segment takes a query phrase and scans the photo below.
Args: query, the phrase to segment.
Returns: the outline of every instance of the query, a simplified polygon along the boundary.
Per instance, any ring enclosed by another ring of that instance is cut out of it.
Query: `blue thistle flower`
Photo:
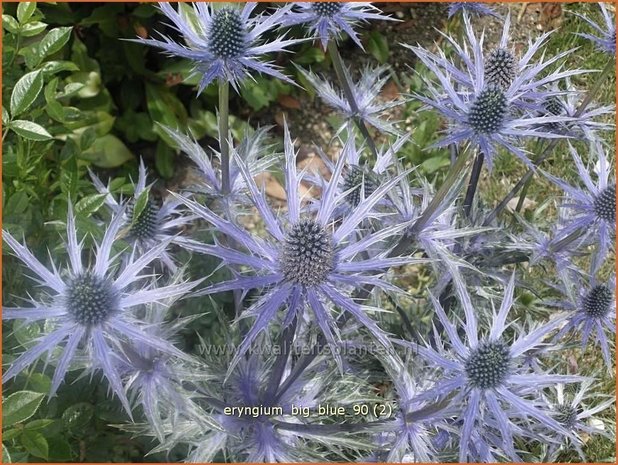
[[[146,276],[141,274],[152,261],[159,258],[169,244],[169,240],[160,243],[136,259],[133,254],[125,265],[116,271],[118,254],[112,258],[112,247],[124,221],[124,209],[115,214],[98,246],[94,266],[84,267],[82,260],[82,243],[78,242],[73,211],[70,205],[67,220],[68,251],[70,268],[61,274],[53,263],[50,269],[44,266],[26,247],[21,244],[7,231],[3,231],[3,238],[12,251],[37,277],[33,279],[48,290],[40,300],[29,299],[30,307],[3,307],[2,318],[6,320],[44,321],[50,323],[53,329],[15,359],[3,376],[3,382],[10,380],[36,361],[45,353],[49,353],[65,344],[56,366],[51,385],[50,396],[54,395],[64,378],[80,347],[86,348],[93,368],[102,370],[113,392],[118,396],[127,412],[131,412],[130,405],[124,391],[118,364],[124,347],[140,345],[162,353],[183,358],[184,354],[167,341],[147,333],[143,324],[132,315],[131,310],[141,305],[185,294],[200,282],[181,283],[158,288],[152,285],[139,286],[138,282]]]
[[[596,131],[614,130],[615,124],[603,121],[597,121],[596,118],[601,117],[611,118],[615,113],[615,105],[611,105],[597,106],[592,103],[588,105],[582,112],[580,106],[582,99],[582,93],[576,90],[572,87],[569,79],[565,79],[566,91],[560,91],[557,85],[552,86],[550,91],[552,95],[548,95],[543,102],[539,116],[551,115],[570,117],[572,121],[557,123],[549,123],[544,126],[546,130],[564,134],[570,137],[586,140],[591,140],[597,137]]]
[[[584,279],[579,271],[572,270],[561,273],[562,281],[561,291],[567,299],[556,302],[551,302],[552,306],[569,313],[567,322],[553,339],[558,342],[564,335],[572,332],[581,334],[581,346],[584,350],[591,338],[600,348],[606,365],[610,372],[614,370],[611,353],[611,342],[616,329],[615,276],[611,277],[606,283],[598,282],[595,276]],[[606,335],[607,331],[611,334],[611,339]]]
[[[195,64],[194,73],[202,76],[198,88],[198,95],[214,80],[229,82],[237,91],[240,83],[254,71],[271,76],[289,83],[294,83],[272,64],[259,60],[264,54],[284,51],[291,45],[298,43],[299,39],[285,39],[284,35],[271,41],[262,43],[263,34],[281,24],[290,7],[286,6],[278,9],[270,15],[250,16],[258,3],[253,2],[245,3],[243,7],[231,6],[219,7],[210,2],[193,3],[190,14],[185,11],[179,5],[179,11],[174,10],[169,3],[161,3],[159,7],[164,15],[174,23],[172,27],[184,36],[186,45],[179,44],[167,37],[161,35],[161,40],[153,39],[134,39],[137,42],[161,49],[169,55],[188,59]]]
[[[147,191],[151,187],[146,185],[147,174],[143,159],[140,160],[137,184],[134,182],[134,193],[127,206],[123,205],[122,199],[116,200],[110,191],[109,186],[105,186],[99,178],[89,169],[89,173],[95,187],[99,193],[105,196],[105,203],[113,215],[122,215],[124,229],[121,234],[125,240],[134,248],[139,256],[164,242],[170,244],[181,244],[181,239],[178,235],[178,231],[192,222],[196,218],[188,215],[179,208],[183,205],[179,201],[167,198],[160,207],[156,203]],[[157,259],[174,274],[177,270],[177,266],[168,250],[164,250]],[[134,209],[136,202],[143,194],[148,196],[145,206],[141,212],[136,213]]]
[[[493,450],[513,460],[520,460],[514,448],[514,436],[525,436],[535,433],[525,424],[534,418],[542,426],[566,435],[571,434],[545,411],[539,408],[533,399],[538,397],[538,391],[544,387],[560,382],[566,383],[582,381],[582,377],[541,373],[530,373],[524,363],[525,353],[538,346],[545,336],[563,322],[565,318],[557,318],[527,333],[520,333],[513,342],[509,341],[504,333],[507,328],[506,320],[513,303],[514,277],[508,283],[499,311],[493,314],[493,321],[488,333],[479,337],[479,311],[472,301],[458,270],[451,265],[451,273],[457,296],[466,315],[462,327],[466,339],[461,338],[459,331],[448,318],[438,300],[430,295],[433,305],[452,348],[446,349],[441,342],[436,349],[411,344],[414,349],[433,366],[440,368],[441,377],[434,377],[435,383],[434,387],[416,396],[414,400],[450,399],[450,405],[461,406],[462,410],[457,417],[459,428],[459,461],[464,462],[470,459],[487,460],[489,451]]]
[[[593,416],[611,407],[615,402],[613,395],[601,402],[597,402],[600,396],[594,392],[594,380],[585,380],[581,385],[579,390],[573,394],[566,394],[564,385],[558,384],[552,389],[551,396],[545,396],[550,409],[553,413],[554,418],[569,430],[573,432],[576,437],[576,441],[568,440],[567,444],[559,445],[554,443],[558,438],[550,437],[548,451],[548,462],[556,462],[560,451],[571,447],[575,449],[583,462],[588,461],[581,447],[584,443],[584,438],[599,434],[604,436],[611,440],[616,436],[604,429],[602,421],[598,427],[589,423]]]
[[[492,16],[497,18],[501,17],[494,11],[494,9],[481,2],[450,2],[448,6],[448,18],[451,18],[461,12],[463,13],[464,11],[472,15],[481,16]]]
[[[374,127],[380,131],[396,135],[401,134],[394,126],[392,122],[387,121],[379,116],[386,111],[403,103],[402,99],[385,102],[380,102],[380,92],[389,78],[384,74],[387,68],[383,66],[375,68],[365,67],[358,82],[354,82],[350,76],[350,70],[344,65],[343,70],[348,76],[347,81],[351,83],[351,87],[358,110],[353,110],[348,99],[326,79],[321,79],[313,73],[300,69],[303,75],[311,84],[325,103],[344,115],[347,121],[352,121],[358,118],[367,124]],[[343,130],[345,126],[341,127],[337,134]]]
[[[294,3],[292,10],[285,15],[282,22],[283,26],[291,26],[299,24],[305,24],[313,38],[318,39],[325,50],[330,40],[338,40],[343,31],[364,51],[364,49],[358,35],[353,28],[358,22],[367,22],[371,20],[394,20],[394,18],[382,15],[380,10],[368,2],[330,2],[302,2]]]
[[[572,13],[587,23],[599,35],[595,35],[586,33],[578,33],[578,35],[592,41],[596,45],[598,49],[606,53],[615,57],[616,53],[616,33],[615,18],[604,4],[600,2],[598,4],[602,14],[604,24],[597,23],[592,19],[577,13]]]
[[[436,55],[420,47],[408,46],[437,78],[439,85],[426,81],[429,97],[417,94],[413,95],[429,108],[433,108],[450,120],[449,135],[436,143],[432,147],[440,147],[469,141],[474,148],[478,147],[486,157],[489,169],[500,145],[529,165],[533,165],[526,154],[513,140],[527,137],[560,138],[565,136],[545,130],[543,125],[573,121],[570,117],[551,115],[539,117],[539,105],[547,96],[546,86],[561,79],[585,72],[581,70],[557,71],[542,75],[548,67],[567,56],[571,51],[566,51],[538,63],[532,63],[532,59],[549,37],[549,32],[543,35],[533,43],[518,61],[508,49],[510,15],[506,18],[500,45],[485,56],[483,52],[483,37],[477,39],[472,28],[468,14],[464,12],[465,33],[472,52],[451,37],[443,35],[463,65],[463,69],[456,68],[441,49]]]
[[[335,226],[333,215],[337,205],[345,200],[346,195],[337,193],[346,158],[342,155],[323,194],[319,209],[315,215],[302,215],[299,194],[299,177],[296,171],[296,158],[293,144],[286,125],[285,132],[285,174],[288,212],[285,219],[277,219],[241,159],[237,162],[270,237],[266,240],[253,236],[236,225],[214,214],[211,210],[183,197],[179,197],[193,213],[201,217],[242,247],[243,252],[219,245],[192,245],[194,251],[221,258],[225,264],[241,264],[254,270],[258,275],[240,276],[232,280],[216,284],[197,293],[206,294],[235,290],[266,289],[265,293],[246,311],[244,316],[256,316],[255,322],[241,344],[231,366],[235,365],[257,337],[275,318],[282,305],[287,307],[283,325],[288,326],[307,304],[314,313],[315,320],[330,346],[336,348],[340,343],[340,334],[330,307],[331,303],[354,316],[383,346],[390,346],[389,340],[375,322],[365,313],[366,309],[357,303],[342,290],[351,286],[355,288],[366,284],[392,289],[392,285],[381,279],[378,274],[391,267],[416,262],[408,257],[388,257],[388,249],[370,259],[357,259],[363,251],[380,243],[406,225],[399,225],[367,235],[360,241],[348,240],[362,222],[368,218],[372,209],[407,173],[402,174],[381,184],[378,188]],[[340,354],[334,349],[335,360],[342,366]]]
[[[553,251],[558,251],[575,240],[581,243],[591,241],[597,245],[592,262],[592,273],[596,272],[606,258],[616,232],[616,184],[615,179],[611,179],[612,171],[612,166],[600,141],[591,141],[590,150],[592,158],[595,162],[594,169],[596,176],[596,183],[593,179],[590,172],[573,146],[569,144],[569,149],[576,166],[579,177],[584,187],[572,186],[568,183],[544,171],[546,177],[564,190],[568,197],[562,207],[567,213],[564,227],[558,230],[552,242]]]

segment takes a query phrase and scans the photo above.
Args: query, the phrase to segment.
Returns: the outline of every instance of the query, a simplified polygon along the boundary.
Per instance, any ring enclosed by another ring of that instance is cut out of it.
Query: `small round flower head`
[[[568,312],[568,321],[555,337],[555,341],[559,341],[566,333],[575,332],[581,335],[582,349],[586,347],[590,339],[600,347],[607,369],[613,372],[614,368],[611,353],[611,341],[616,330],[615,277],[611,277],[608,282],[599,282],[595,277],[589,278],[584,278],[579,271],[562,272],[562,283],[561,290],[566,299],[551,303],[558,309]],[[606,336],[608,332],[611,337]]]
[[[163,242],[172,243],[179,243],[178,231],[184,226],[189,225],[194,218],[181,211],[181,202],[167,198],[159,208],[149,193],[150,186],[146,186],[146,169],[142,159],[140,160],[138,179],[134,186],[134,195],[128,202],[126,208],[123,208],[122,200],[116,200],[109,190],[109,186],[105,186],[97,176],[91,171],[88,171],[95,187],[99,193],[105,195],[105,203],[113,215],[122,211],[124,222],[124,238],[135,248],[138,255],[142,254]],[[173,273],[177,271],[177,267],[168,251],[164,251],[158,259]],[[135,207],[141,196],[147,196],[146,203],[139,212]]]
[[[348,81],[352,83],[352,91],[358,110],[352,108],[349,101],[340,91],[336,90],[328,80],[322,79],[313,73],[301,69],[302,73],[315,89],[322,100],[327,104],[344,115],[347,121],[351,121],[357,118],[383,132],[396,135],[400,133],[394,126],[392,122],[387,121],[381,117],[386,111],[403,103],[402,100],[397,100],[381,102],[380,91],[387,82],[386,67],[364,68],[358,82],[352,82],[349,69],[343,68],[348,77]],[[338,134],[346,127],[342,125],[337,134]]]
[[[283,19],[283,26],[290,26],[303,24],[307,27],[312,37],[319,40],[325,50],[330,40],[337,40],[344,31],[362,50],[362,43],[353,28],[358,22],[367,22],[374,19],[381,20],[393,20],[393,18],[382,15],[380,10],[367,2],[304,2],[294,3],[292,9]]]
[[[610,12],[604,3],[598,3],[603,17],[603,24],[599,24],[592,19],[577,13],[573,13],[587,23],[598,35],[583,33],[577,33],[582,37],[591,40],[597,47],[600,50],[611,55],[615,56],[616,52],[616,36],[615,17]]]
[[[556,123],[546,123],[546,130],[567,135],[571,137],[586,140],[592,140],[598,137],[596,131],[609,131],[615,129],[615,124],[609,121],[615,113],[615,105],[606,105],[600,106],[590,103],[582,112],[580,108],[584,93],[578,91],[571,84],[570,80],[566,78],[565,85],[566,91],[561,91],[557,85],[553,85],[550,90],[551,94],[544,98],[539,116],[551,115],[569,117],[573,120]]]
[[[598,427],[589,420],[596,419],[595,415],[611,407],[615,402],[615,398],[611,397],[601,401],[594,388],[595,381],[588,379],[581,383],[580,388],[573,394],[567,393],[563,384],[557,384],[551,391],[551,396],[545,396],[555,419],[566,428],[574,433],[576,441],[568,437],[565,444],[555,443],[561,437],[552,438],[555,434],[548,435],[555,441],[546,441],[549,445],[548,456],[548,462],[556,462],[559,454],[563,449],[575,448],[583,463],[588,461],[583,451],[582,446],[588,437],[599,434],[611,439],[615,436],[604,428],[601,422]]]
[[[169,3],[160,3],[160,10],[173,23],[173,27],[184,37],[186,45],[178,44],[168,37],[162,35],[160,40],[154,39],[138,39],[134,41],[161,49],[169,55],[188,59],[195,64],[194,72],[202,76],[198,88],[198,93],[215,80],[230,83],[237,91],[240,83],[253,72],[265,74],[292,83],[290,79],[284,75],[271,63],[262,61],[261,57],[266,54],[284,51],[299,40],[287,40],[282,36],[266,43],[262,39],[263,34],[279,25],[290,8],[286,6],[278,9],[268,16],[264,15],[251,16],[257,3],[245,3],[243,7],[215,5],[211,2],[197,2],[192,5],[190,9],[179,6],[176,12]]]
[[[514,277],[509,281],[498,314],[494,313],[488,333],[479,335],[479,321],[482,311],[473,302],[456,267],[449,266],[455,290],[465,316],[461,328],[454,326],[447,316],[438,300],[431,295],[434,307],[450,343],[450,350],[439,343],[436,349],[414,345],[414,349],[434,367],[441,370],[434,377],[434,386],[415,397],[416,401],[439,399],[450,399],[450,406],[458,409],[457,421],[459,425],[459,462],[470,460],[486,461],[491,450],[512,460],[520,460],[514,446],[514,437],[534,435],[529,422],[536,420],[541,427],[550,429],[566,435],[571,434],[545,411],[539,408],[530,396],[539,393],[544,387],[560,382],[579,382],[581,377],[554,375],[545,372],[531,373],[525,362],[525,354],[536,347],[547,334],[561,324],[564,318],[557,318],[527,333],[519,333],[513,342],[505,334],[508,315],[513,303]]]
[[[461,12],[465,11],[472,15],[481,16],[487,16],[500,17],[491,7],[486,4],[479,2],[450,2],[448,6],[448,18],[451,18]]]
[[[241,251],[218,245],[194,246],[195,251],[222,258],[225,264],[241,264],[254,270],[255,275],[242,275],[232,280],[216,284],[198,293],[213,293],[234,290],[245,292],[251,289],[263,289],[267,291],[245,312],[245,316],[256,316],[255,322],[240,346],[231,367],[239,361],[255,339],[275,319],[280,308],[285,307],[284,327],[308,306],[312,310],[315,320],[331,347],[337,347],[340,339],[339,331],[332,313],[331,304],[348,312],[372,333],[380,344],[389,347],[390,343],[384,333],[366,313],[366,309],[349,298],[347,289],[369,283],[380,288],[394,288],[378,276],[387,268],[414,262],[410,257],[388,257],[389,248],[369,259],[360,258],[363,251],[382,243],[386,237],[400,229],[400,225],[366,235],[362,240],[354,241],[350,239],[360,224],[368,218],[372,209],[407,173],[384,182],[370,195],[337,223],[333,215],[338,204],[345,201],[346,195],[338,192],[346,156],[340,157],[329,182],[325,188],[318,211],[310,214],[301,211],[299,192],[300,177],[296,171],[294,147],[286,126],[285,133],[285,183],[288,210],[285,216],[277,218],[242,161],[237,162],[250,191],[254,204],[263,220],[269,237],[265,240],[216,215],[210,210],[188,199],[182,198],[188,208],[231,238],[242,247]],[[339,351],[333,350],[336,361],[343,366]]]
[[[501,40],[496,48],[484,51],[484,38],[475,36],[468,13],[464,11],[464,22],[467,44],[461,44],[454,37],[443,35],[459,59],[462,68],[455,67],[452,61],[440,48],[436,54],[419,47],[408,46],[437,78],[438,84],[425,82],[429,95],[413,95],[428,107],[436,110],[450,120],[449,134],[433,146],[437,147],[469,142],[484,154],[490,169],[498,147],[503,147],[530,166],[531,162],[526,154],[520,147],[519,139],[529,137],[558,138],[566,136],[545,130],[543,125],[573,120],[571,118],[549,114],[539,117],[540,104],[548,93],[545,89],[547,85],[572,75],[581,74],[581,70],[546,72],[549,66],[564,58],[573,51],[562,52],[545,61],[533,62],[532,59],[550,36],[545,33],[531,45],[521,58],[517,59],[509,47],[510,16],[506,16]]]
[[[165,241],[152,248],[137,259],[133,255],[118,269],[117,256],[112,258],[112,246],[123,224],[123,209],[115,214],[106,230],[102,242],[98,245],[94,266],[84,267],[82,260],[82,243],[78,242],[72,208],[69,207],[67,226],[68,243],[67,248],[71,267],[61,273],[52,265],[51,270],[43,265],[29,250],[12,237],[10,233],[3,231],[4,240],[18,258],[38,277],[36,281],[49,290],[39,300],[29,299],[31,306],[14,308],[4,307],[2,317],[6,320],[45,321],[52,329],[12,362],[3,377],[3,382],[10,380],[36,361],[45,353],[51,353],[65,343],[64,348],[58,358],[51,385],[50,396],[57,391],[78,352],[85,349],[93,369],[101,369],[112,390],[120,399],[129,415],[131,411],[122,383],[118,362],[121,357],[123,346],[147,348],[169,355],[184,357],[183,353],[166,340],[147,333],[143,324],[133,316],[132,311],[138,306],[187,293],[197,282],[176,284],[168,286],[139,285],[145,275],[141,274],[152,261],[160,257],[170,241]]]
[[[565,243],[570,243],[571,238],[592,241],[595,245],[595,250],[592,262],[592,272],[597,271],[606,258],[615,236],[616,226],[616,183],[612,176],[612,165],[607,158],[604,147],[597,139],[590,143],[591,160],[595,163],[592,170],[586,166],[574,147],[570,145],[569,149],[576,166],[577,172],[583,186],[574,186],[544,171],[545,176],[565,191],[566,199],[562,206],[567,214],[564,227],[558,230],[553,240],[553,248],[560,248]],[[594,172],[595,181],[590,171]]]

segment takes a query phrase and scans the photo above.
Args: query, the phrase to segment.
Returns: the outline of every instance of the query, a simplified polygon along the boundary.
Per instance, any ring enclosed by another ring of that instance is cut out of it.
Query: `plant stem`
[[[615,60],[609,60],[592,87],[587,93],[584,99],[573,116],[575,118],[580,117],[595,97],[601,88],[604,82],[610,74],[615,69]],[[505,209],[507,205],[523,187],[527,184],[534,174],[534,170],[529,169],[520,180],[486,218],[483,223],[483,226],[487,226]],[[559,139],[552,139],[538,157],[534,160],[534,164],[538,165],[548,158],[552,150],[558,143]],[[523,199],[519,201],[523,204]]]
[[[334,69],[344,93],[345,96],[354,114],[358,115],[359,109],[352,88],[352,84],[349,76],[345,70],[342,59],[338,50],[336,42],[331,40],[328,45],[328,50]],[[378,154],[376,146],[363,120],[358,116],[353,119],[355,123],[373,154],[377,158]]]
[[[401,238],[398,244],[394,248],[388,256],[392,257],[398,256],[406,252],[412,243],[414,234],[422,230],[431,219],[438,209],[440,209],[445,199],[457,181],[467,164],[468,160],[468,151],[464,151],[459,154],[455,163],[451,167],[444,181],[425,210],[422,213],[415,223],[412,225],[408,234]]]
[[[291,348],[297,325],[297,318],[294,319],[282,332],[279,338],[280,350],[273,367],[269,385],[267,390],[267,394],[266,398],[269,399],[275,396],[280,385]]]
[[[219,133],[221,157],[221,187],[223,195],[231,192],[230,175],[230,150],[228,137],[229,131],[229,83],[226,81],[219,81]]]
[[[470,178],[463,205],[464,213],[465,217],[469,219],[474,197],[477,189],[481,171],[484,161],[484,154],[480,151],[475,158],[475,159]]]

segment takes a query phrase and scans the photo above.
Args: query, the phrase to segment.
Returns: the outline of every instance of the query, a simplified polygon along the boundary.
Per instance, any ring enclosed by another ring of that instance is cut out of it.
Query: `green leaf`
[[[20,320],[15,320],[13,324],[13,333],[20,344],[25,347],[30,347],[31,343],[40,335],[40,328],[37,322],[28,323]],[[11,196],[6,208],[13,215],[18,215],[23,214],[28,207],[30,201],[27,194],[24,192],[19,192]],[[11,206],[19,207],[17,211],[10,210]],[[12,201],[19,197],[19,200]]]
[[[4,29],[5,29],[10,33],[14,34],[18,33],[20,29],[20,25],[16,19],[9,15],[2,15],[2,24]]]
[[[48,140],[54,138],[47,131],[47,130],[40,125],[30,121],[20,120],[16,120],[11,122],[9,126],[14,132],[23,137],[30,140],[37,141],[43,141]]]
[[[50,30],[47,34],[40,42],[37,48],[37,56],[40,57],[39,61],[46,57],[55,53],[63,48],[70,38],[71,36],[72,27],[60,27]]]
[[[61,72],[66,71],[77,71],[80,69],[73,62],[69,61],[49,61],[44,63],[41,69],[44,74],[48,76]]]
[[[47,27],[47,24],[39,21],[33,21],[35,22],[30,22],[21,26],[21,35],[25,37],[32,37],[37,35],[44,31]]]
[[[369,40],[367,48],[370,53],[381,63],[383,64],[387,62],[389,57],[389,48],[387,38],[378,31],[372,31],[369,36]]]
[[[150,195],[150,189],[151,188],[147,187],[140,193],[135,202],[132,215],[131,226],[137,223],[140,219],[141,215],[147,206],[149,201]]]
[[[17,18],[20,23],[26,23],[30,18],[36,9],[36,2],[20,2],[17,8]]]
[[[3,125],[7,125],[9,123],[10,117],[9,113],[8,112],[5,107],[2,107],[2,123]]]
[[[81,154],[81,158],[91,161],[95,165],[104,168],[115,168],[134,158],[132,153],[120,139],[113,135],[109,134],[97,139],[92,146]]]
[[[78,201],[75,207],[75,210],[78,215],[88,216],[97,211],[98,211],[105,202],[106,194],[93,194],[85,197]]]
[[[27,110],[36,99],[41,91],[43,86],[43,78],[41,70],[37,70],[26,74],[18,80],[11,94],[10,103],[10,111],[13,117],[17,116]]]
[[[28,379],[29,387],[34,391],[40,393],[45,394],[49,393],[51,386],[51,381],[50,377],[44,374],[40,373],[34,373],[29,375]]]
[[[2,445],[2,463],[11,463],[11,457],[5,445],[3,443]]]
[[[163,178],[167,179],[171,178],[174,174],[174,160],[175,156],[173,150],[166,144],[162,141],[158,141],[157,148],[155,154],[155,164],[156,168],[159,173]]]
[[[10,395],[4,400],[2,413],[3,427],[7,427],[26,420],[35,414],[45,396],[44,394],[31,391],[19,391]]]
[[[71,434],[78,435],[82,434],[91,421],[94,415],[94,408],[92,404],[84,402],[77,403],[67,408],[63,413],[61,419],[65,427]]]
[[[37,419],[39,420],[34,420],[24,425],[24,429],[33,431],[43,429],[54,423],[57,420],[51,419]]]
[[[40,433],[35,431],[24,431],[21,437],[21,441],[22,445],[26,450],[30,454],[36,457],[46,459],[48,458],[49,448],[47,441],[44,436]]]
[[[23,428],[19,427],[15,428],[12,428],[7,430],[3,430],[2,433],[2,440],[5,441],[10,441],[18,437],[22,434],[23,430]]]

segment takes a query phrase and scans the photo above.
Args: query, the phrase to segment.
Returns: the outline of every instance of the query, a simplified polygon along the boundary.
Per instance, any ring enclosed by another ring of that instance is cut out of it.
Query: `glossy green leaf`
[[[42,40],[38,46],[38,55],[41,60],[46,57],[55,53],[63,48],[70,38],[71,36],[72,27],[60,27],[50,30]]]
[[[21,26],[21,35],[25,37],[32,37],[37,35],[43,32],[47,28],[47,24],[39,21],[33,21],[35,22],[30,22]]]
[[[41,71],[37,70],[26,74],[18,80],[11,94],[10,103],[10,112],[13,117],[20,115],[28,109],[36,99],[41,91],[43,86],[43,76]]]
[[[26,420],[34,415],[39,407],[45,395],[41,393],[30,391],[18,391],[7,397],[3,402],[2,417],[3,423],[3,427],[7,427]]]
[[[40,433],[35,431],[31,431],[25,430],[21,437],[21,443],[28,453],[36,457],[46,459],[48,458],[49,448],[46,438]]]
[[[30,140],[37,141],[43,141],[48,140],[54,138],[47,131],[47,130],[38,124],[30,121],[20,120],[16,120],[11,122],[9,126],[14,132],[23,137]]]
[[[120,139],[113,135],[109,134],[97,139],[88,150],[81,153],[81,158],[91,161],[95,165],[104,168],[115,168],[134,158],[132,153]]]
[[[369,36],[369,40],[368,42],[367,49],[379,62],[383,64],[387,62],[389,57],[389,48],[387,38],[378,31],[372,31]]]
[[[16,19],[9,15],[2,15],[2,24],[3,28],[7,30],[10,33],[14,34],[18,33],[20,29],[20,25]]]
[[[84,402],[80,402],[69,407],[62,413],[62,422],[65,428],[72,434],[80,435],[91,421],[94,415],[94,408],[92,404]]]
[[[19,2],[17,9],[17,18],[20,23],[25,23],[29,20],[36,9],[36,2]]]
[[[95,212],[99,210],[105,202],[106,194],[92,194],[80,199],[75,206],[75,210],[78,215],[84,216],[88,216]]]

